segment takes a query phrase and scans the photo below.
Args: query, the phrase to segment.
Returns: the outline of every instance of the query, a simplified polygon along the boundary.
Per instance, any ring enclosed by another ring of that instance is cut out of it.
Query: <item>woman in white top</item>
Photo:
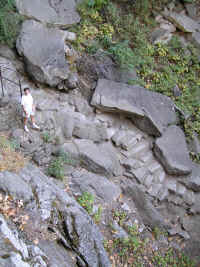
[[[33,98],[30,92],[30,90],[29,88],[25,88],[24,91],[24,95],[22,97],[21,104],[23,108],[24,114],[24,130],[27,132],[29,132],[29,130],[27,126],[28,119],[31,118],[31,120],[32,124],[35,129],[39,129],[39,128],[35,123],[35,121],[34,117],[35,107],[33,102]]]

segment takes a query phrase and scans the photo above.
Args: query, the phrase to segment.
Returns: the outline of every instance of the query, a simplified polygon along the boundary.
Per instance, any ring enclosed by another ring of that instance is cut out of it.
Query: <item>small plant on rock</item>
[[[88,192],[84,192],[81,196],[77,198],[78,203],[84,208],[85,208],[88,213],[89,214],[91,215],[93,211],[94,200],[94,196],[90,193]]]
[[[61,157],[57,158],[51,161],[51,162],[48,168],[48,175],[52,176],[58,179],[61,179],[61,181],[64,177],[64,171],[63,162],[61,158],[59,158]]]

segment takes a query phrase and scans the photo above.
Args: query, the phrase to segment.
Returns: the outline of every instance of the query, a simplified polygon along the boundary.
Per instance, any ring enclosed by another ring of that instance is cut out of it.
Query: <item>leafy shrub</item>
[[[77,198],[78,203],[84,208],[85,208],[88,213],[89,214],[91,215],[93,211],[94,200],[94,196],[90,193],[88,192],[84,192],[81,196]]]
[[[48,175],[52,176],[58,179],[61,179],[61,181],[64,177],[64,171],[63,162],[61,158],[59,158],[61,157],[57,158],[51,161],[51,162],[48,168]]]
[[[15,5],[15,1],[13,0],[2,0],[0,3],[0,42],[8,44],[12,48],[15,44],[16,39],[19,32],[20,26],[21,23],[23,19],[21,15],[19,15],[16,11]]]

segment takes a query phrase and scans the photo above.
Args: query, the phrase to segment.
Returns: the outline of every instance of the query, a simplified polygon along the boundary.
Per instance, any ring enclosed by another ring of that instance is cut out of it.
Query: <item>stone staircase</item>
[[[177,181],[176,177],[167,175],[165,171],[162,166],[155,157],[151,149],[152,139],[136,128],[131,131],[129,130],[119,130],[112,138],[112,140],[118,148],[122,156],[121,163],[126,168],[125,176],[136,180],[143,188],[145,192],[161,201],[167,199],[175,203],[185,203],[190,206],[195,202],[194,193],[179,182]]]

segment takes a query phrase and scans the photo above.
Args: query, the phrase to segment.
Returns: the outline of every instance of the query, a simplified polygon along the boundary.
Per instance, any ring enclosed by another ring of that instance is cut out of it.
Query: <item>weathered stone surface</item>
[[[191,160],[190,160],[184,134],[182,130],[179,127],[175,126],[171,126],[167,128],[162,137],[157,138],[154,148],[154,153],[157,158],[163,166],[167,173],[173,175],[185,175],[191,173]]]
[[[124,188],[124,193],[128,194],[133,200],[136,207],[142,219],[144,224],[149,226],[153,229],[156,227],[167,229],[169,228],[169,225],[165,222],[163,217],[162,216],[159,212],[152,204],[147,195],[143,192],[141,190],[136,184],[134,187],[128,187]]]
[[[194,3],[185,3],[185,7],[189,16],[194,19],[195,19],[198,13],[198,5]]]
[[[23,23],[22,27],[21,32],[17,40],[17,49],[20,55],[24,57],[27,69],[29,73],[36,81],[47,84],[51,86],[56,86],[64,80],[68,78],[70,72],[68,63],[65,56],[65,40],[67,36],[67,32],[52,28],[48,28],[38,22],[32,20],[28,20]]]
[[[94,123],[94,122],[85,121],[81,121],[77,123],[76,122],[73,131],[73,135],[82,139],[86,139],[91,140],[97,142],[108,140],[108,136],[106,127],[101,124]]]
[[[29,18],[33,18],[47,24],[52,24],[58,26],[68,26],[72,24],[77,23],[80,21],[80,17],[77,12],[76,9],[76,1],[72,0],[51,1],[45,0],[42,1],[38,0],[33,1],[29,0],[17,0],[16,3],[18,9],[20,13],[21,14]]]
[[[31,189],[30,186],[28,186],[18,174],[13,173],[5,171],[6,172],[0,172],[0,190],[18,199],[22,199],[26,202],[29,202],[32,198],[33,200],[33,194]]]
[[[163,15],[173,23],[175,24],[177,28],[184,32],[194,32],[199,29],[199,26],[197,22],[189,17],[183,14],[180,14],[175,12],[171,12],[165,11]]]
[[[187,188],[192,190],[196,192],[200,192],[200,166],[198,164],[194,164],[194,162],[192,166],[192,171],[191,175],[188,176],[183,178],[181,177],[179,181],[187,187]]]
[[[167,43],[171,40],[172,36],[171,31],[170,33],[167,29],[159,28],[157,29],[155,29],[151,34],[151,39],[154,44],[159,43]]]
[[[105,111],[123,113],[130,117],[139,128],[144,131],[150,134],[157,136],[161,135],[161,134],[169,124],[175,123],[177,119],[174,111],[173,110],[173,102],[167,97],[158,93],[151,92],[138,85],[134,86],[130,86],[122,83],[118,83],[104,79],[99,79],[95,92],[92,98],[91,104],[101,110]]]
[[[106,178],[102,176],[94,174],[84,171],[75,171],[72,175],[72,184],[79,189],[82,193],[85,192],[89,192],[94,195],[98,197],[103,201],[108,203],[118,198],[121,192],[120,188],[118,186],[111,182]]]
[[[101,174],[110,177],[108,176],[117,175],[115,176],[123,174],[122,173],[122,169],[120,165],[119,160],[117,153],[117,152],[112,145],[108,143],[96,145],[92,141],[83,139],[81,140],[76,140],[72,143],[66,143],[58,147],[55,152],[56,153],[58,154],[64,152],[68,154],[73,158],[81,162],[81,166],[82,164],[86,169],[95,173]]]
[[[37,219],[41,214],[43,224],[51,218],[55,218],[56,222],[59,220],[57,212],[64,218],[65,225],[63,231],[66,235],[60,235],[69,249],[73,251],[77,256],[77,258],[81,258],[85,265],[91,267],[96,267],[101,266],[110,267],[110,263],[103,246],[103,238],[97,227],[84,209],[78,205],[76,201],[67,194],[64,190],[57,186],[55,182],[45,175],[37,168],[30,164],[18,174],[23,178],[26,183],[34,189],[34,195],[37,200],[34,205],[38,205],[37,211],[39,213]],[[56,209],[53,209],[53,205],[57,207]],[[41,228],[41,224],[36,227]]]
[[[118,82],[122,82],[126,83],[131,80],[137,80],[137,74],[135,70],[128,70],[120,69],[113,61],[113,60],[102,51],[98,51],[95,55],[91,56],[84,56],[78,60],[77,68],[78,68],[80,74],[82,75],[86,75],[90,80],[91,81],[96,81],[99,79],[105,79],[112,80]]]
[[[194,32],[191,37],[191,40],[194,45],[199,49],[200,49],[200,32]]]

